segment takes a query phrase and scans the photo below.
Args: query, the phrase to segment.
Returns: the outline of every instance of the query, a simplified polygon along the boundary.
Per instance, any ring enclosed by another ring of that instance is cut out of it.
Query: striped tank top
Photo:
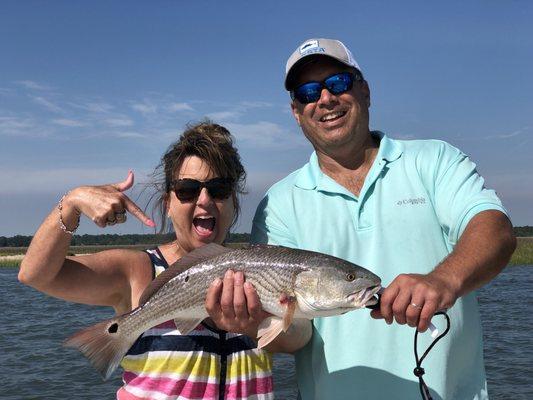
[[[175,323],[171,320],[149,329],[136,341],[120,364],[124,370],[123,377],[123,385],[117,392],[117,400],[154,399],[168,399],[191,400],[195,399],[228,400],[246,399],[251,400],[266,400],[273,399],[272,357],[270,353],[257,349],[255,343],[248,336],[222,331],[202,323],[186,336],[178,335]],[[169,266],[158,248],[146,250],[152,262],[155,278]]]

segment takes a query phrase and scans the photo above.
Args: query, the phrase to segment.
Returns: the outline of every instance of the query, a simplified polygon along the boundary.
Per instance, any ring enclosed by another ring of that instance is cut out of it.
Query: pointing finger
[[[121,192],[125,191],[129,189],[133,186],[134,180],[134,174],[132,170],[130,170],[125,180],[121,182],[113,184],[110,185],[115,188],[119,191]]]
[[[126,210],[129,212],[147,226],[153,227],[157,226],[155,224],[134,202],[125,195],[122,195]]]

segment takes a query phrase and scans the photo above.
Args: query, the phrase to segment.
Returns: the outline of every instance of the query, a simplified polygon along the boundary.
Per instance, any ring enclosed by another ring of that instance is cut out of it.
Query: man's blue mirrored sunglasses
[[[297,100],[303,104],[307,104],[315,102],[319,100],[321,95],[322,89],[325,88],[331,93],[335,95],[339,95],[352,89],[354,80],[360,81],[363,80],[362,75],[358,73],[354,74],[350,72],[342,72],[330,76],[321,82],[312,81],[302,84],[290,92],[292,100]]]

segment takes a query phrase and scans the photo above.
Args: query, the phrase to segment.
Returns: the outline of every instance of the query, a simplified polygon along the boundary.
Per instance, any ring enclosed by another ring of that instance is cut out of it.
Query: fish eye
[[[355,280],[355,275],[351,273],[348,273],[346,276],[346,280],[350,282],[351,282]]]

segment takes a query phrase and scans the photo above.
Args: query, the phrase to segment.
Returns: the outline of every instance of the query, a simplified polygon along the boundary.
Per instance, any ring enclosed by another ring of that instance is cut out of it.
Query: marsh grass
[[[509,266],[520,265],[533,265],[533,237],[519,237],[516,251],[514,253],[509,263]],[[21,257],[25,254],[26,248],[24,247],[17,247],[9,248],[5,247],[0,249],[0,268],[19,268]],[[69,250],[69,255],[80,254],[89,254],[105,250],[116,248],[120,248],[137,250],[141,250],[154,246],[152,245],[125,245],[123,246],[71,246]],[[228,243],[227,246],[233,248],[240,248],[246,246],[246,243]]]
[[[518,240],[517,247],[510,261],[509,265],[533,265],[533,237],[519,237]]]

